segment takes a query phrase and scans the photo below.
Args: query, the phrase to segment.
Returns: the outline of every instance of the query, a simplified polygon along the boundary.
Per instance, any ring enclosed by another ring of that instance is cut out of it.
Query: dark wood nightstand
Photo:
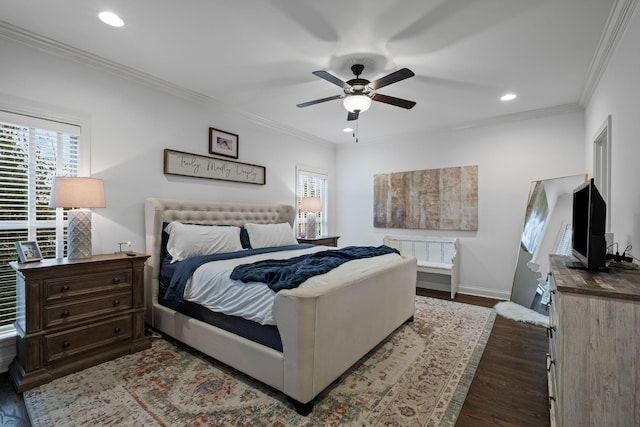
[[[149,256],[145,254],[128,255],[121,253],[94,256],[84,259],[47,259],[37,262],[21,264],[14,262],[9,263],[17,271],[17,318],[15,325],[17,332],[17,355],[9,367],[9,375],[17,391],[21,392],[63,376],[133,352],[148,348],[152,345],[144,333],[144,264]]]
[[[297,238],[298,243],[307,243],[315,245],[319,245],[337,247],[338,245],[337,243],[340,236],[334,236],[322,235],[315,238]]]

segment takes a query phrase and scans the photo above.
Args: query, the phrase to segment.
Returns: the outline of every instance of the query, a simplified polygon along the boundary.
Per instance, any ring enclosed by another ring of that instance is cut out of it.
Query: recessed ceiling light
[[[347,127],[342,130],[346,133],[354,131],[353,130],[352,128],[348,127]]]
[[[105,23],[111,26],[117,27],[121,27],[124,25],[124,21],[117,15],[114,13],[104,11],[106,12],[102,12],[98,15],[100,19],[101,20]]]
[[[516,97],[517,99],[517,95],[513,93],[508,93],[504,95],[499,99],[502,101],[510,101],[515,99]]]

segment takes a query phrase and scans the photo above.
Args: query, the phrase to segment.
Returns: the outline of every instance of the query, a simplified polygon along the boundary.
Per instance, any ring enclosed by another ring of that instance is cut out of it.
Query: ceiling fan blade
[[[375,93],[372,98],[375,101],[381,102],[396,106],[407,109],[410,109],[416,105],[416,102],[403,99],[385,95],[377,93]]]
[[[313,71],[312,74],[316,75],[316,76],[321,78],[342,88],[345,89],[350,87],[351,86],[344,81],[323,70],[319,70],[321,71]]]
[[[320,99],[315,100],[306,102],[304,103],[297,104],[297,107],[301,108],[306,107],[320,103],[337,99],[344,97],[344,94],[339,94],[341,95],[337,95]]]
[[[370,87],[375,90],[396,82],[412,77],[415,75],[412,71],[407,68],[403,68],[370,83],[369,84]]]
[[[356,120],[359,118],[359,112],[357,111],[355,112],[348,112],[347,119],[347,121],[351,121]]]

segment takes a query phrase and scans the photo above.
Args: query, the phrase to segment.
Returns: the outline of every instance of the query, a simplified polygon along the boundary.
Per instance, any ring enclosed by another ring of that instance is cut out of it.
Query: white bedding
[[[270,259],[285,259],[301,255],[338,248],[319,246],[314,246],[304,249],[269,253],[234,259],[209,262],[197,268],[191,279],[187,282],[184,293],[184,300],[196,303],[216,312],[242,317],[259,323],[263,325],[275,325],[272,308],[276,293],[265,284],[256,282],[245,283],[241,281],[229,279],[234,266]],[[326,285],[359,274],[368,270],[395,261],[401,257],[393,253],[371,258],[359,259],[347,262],[325,274],[312,277],[300,285],[301,288],[311,288]]]

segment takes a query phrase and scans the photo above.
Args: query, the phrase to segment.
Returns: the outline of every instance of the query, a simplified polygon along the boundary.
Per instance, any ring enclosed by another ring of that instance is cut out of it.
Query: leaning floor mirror
[[[549,270],[549,254],[571,255],[572,223],[572,200],[573,190],[586,181],[587,175],[578,175],[535,181],[531,182],[528,201],[525,212],[523,231],[521,237],[511,296],[511,301],[546,315],[546,306],[548,299],[548,289],[547,278]]]

